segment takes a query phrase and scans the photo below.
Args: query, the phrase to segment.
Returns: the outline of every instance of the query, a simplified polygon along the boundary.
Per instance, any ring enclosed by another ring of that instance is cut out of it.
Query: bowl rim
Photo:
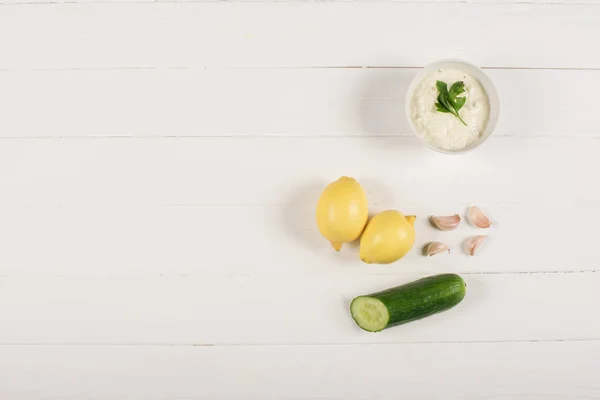
[[[483,70],[483,69],[472,63],[461,59],[453,58],[447,58],[434,61],[422,67],[418,74],[413,78],[407,90],[405,102],[405,112],[410,126],[415,136],[424,144],[429,148],[437,152],[449,155],[455,155],[464,154],[477,148],[487,140],[491,136],[495,129],[500,113],[500,104],[497,90],[493,82]],[[411,117],[411,101],[416,87],[427,73],[441,65],[450,64],[461,64],[474,71],[479,75],[475,77],[483,87],[488,97],[490,109],[490,114],[484,131],[478,140],[471,145],[461,149],[454,150],[450,150],[437,147],[427,141],[416,127]]]

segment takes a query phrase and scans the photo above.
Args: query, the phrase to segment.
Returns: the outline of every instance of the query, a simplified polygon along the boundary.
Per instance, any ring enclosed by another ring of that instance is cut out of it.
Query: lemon
[[[316,213],[316,217],[318,228],[322,235],[329,241],[336,251],[340,250],[343,244],[357,239],[364,229],[368,218],[368,211],[366,194],[358,182],[354,178],[344,176],[329,184],[322,193],[317,205]]]
[[[416,216],[405,216],[400,212],[393,210],[386,210],[376,215],[368,222],[360,241],[360,258],[366,263],[388,264],[398,260],[404,256],[413,246],[415,239],[414,221]]]

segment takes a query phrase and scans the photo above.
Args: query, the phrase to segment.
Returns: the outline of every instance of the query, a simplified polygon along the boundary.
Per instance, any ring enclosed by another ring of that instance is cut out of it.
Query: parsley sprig
[[[453,83],[449,91],[446,83],[442,81],[437,81],[436,86],[439,92],[436,105],[437,111],[445,113],[450,113],[457,117],[465,126],[467,125],[463,119],[460,116],[458,112],[464,105],[466,101],[466,97],[456,97],[465,92],[464,86],[464,82],[460,81]]]

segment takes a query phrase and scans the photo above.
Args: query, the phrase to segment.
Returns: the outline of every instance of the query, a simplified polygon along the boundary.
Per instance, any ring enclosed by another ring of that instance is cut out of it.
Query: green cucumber
[[[377,332],[387,328],[416,320],[450,309],[462,301],[466,292],[466,285],[462,278],[455,274],[442,274],[431,276],[403,285],[368,295],[355,297],[350,306],[351,314],[358,326],[367,331]]]

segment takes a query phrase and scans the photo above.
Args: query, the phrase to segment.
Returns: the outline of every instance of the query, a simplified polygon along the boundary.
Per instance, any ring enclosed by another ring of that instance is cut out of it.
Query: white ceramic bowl
[[[422,69],[418,75],[414,78],[409,87],[406,99],[406,113],[410,126],[417,137],[426,145],[433,150],[446,154],[462,154],[474,149],[483,143],[493,132],[499,116],[499,100],[497,92],[492,82],[486,74],[479,68],[474,65],[464,61],[455,59],[445,59],[431,63]],[[488,97],[490,108],[490,112],[487,124],[480,138],[467,147],[454,150],[440,148],[435,146],[427,140],[417,128],[411,118],[411,102],[415,88],[423,78],[439,68],[457,69],[462,70],[471,75],[480,82]]]

